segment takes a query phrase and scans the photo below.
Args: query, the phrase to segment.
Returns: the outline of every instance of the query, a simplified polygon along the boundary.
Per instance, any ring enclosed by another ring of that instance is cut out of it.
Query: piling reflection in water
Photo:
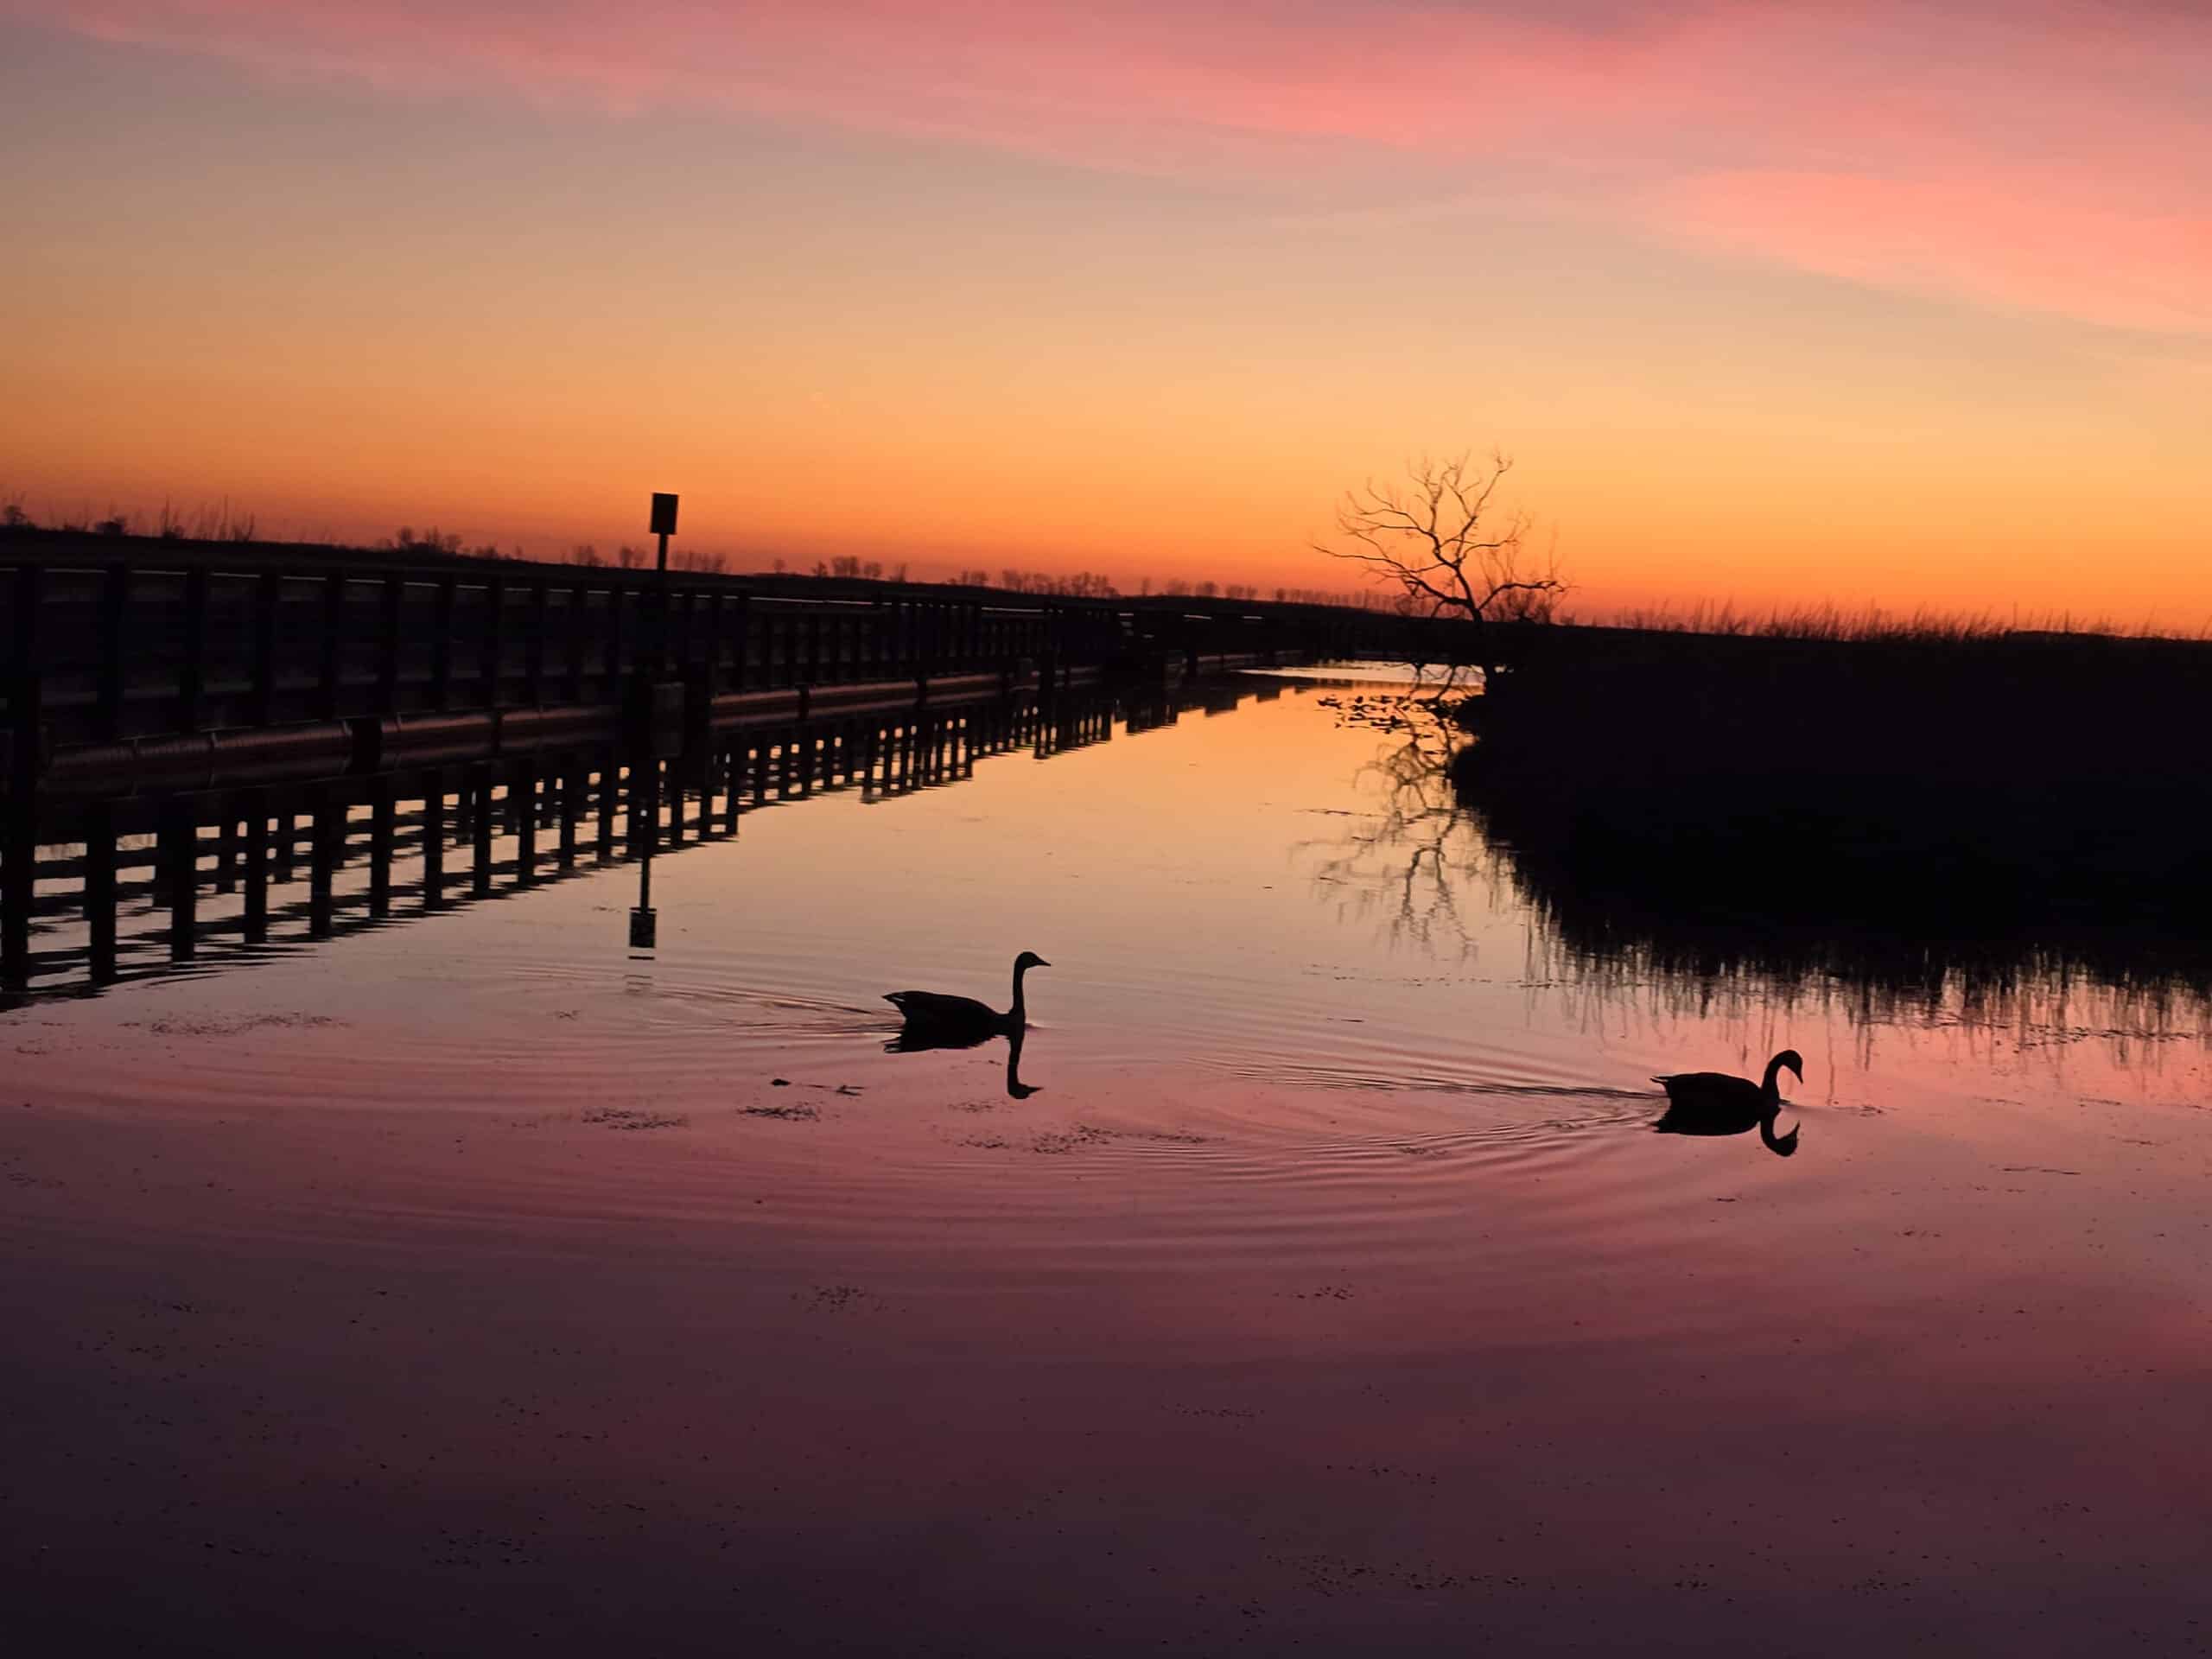
[[[1253,696],[1262,682],[1243,681],[1000,698],[884,716],[833,717],[719,735],[703,765],[663,759],[634,764],[619,749],[582,750],[404,769],[356,779],[60,804],[41,816],[30,933],[30,995],[83,994],[146,976],[200,971],[515,893],[623,860],[638,861],[640,889],[628,941],[635,950],[652,950],[651,860],[736,836],[744,813],[843,791],[876,805],[970,779],[979,760],[1021,753],[1042,760],[1111,740],[1118,716],[1135,733],[1173,723],[1179,709]]]

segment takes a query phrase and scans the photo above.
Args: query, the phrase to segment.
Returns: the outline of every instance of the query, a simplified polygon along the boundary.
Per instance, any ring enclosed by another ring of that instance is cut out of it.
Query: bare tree
[[[1505,512],[1495,499],[1514,462],[1501,452],[1493,452],[1487,464],[1471,461],[1467,453],[1440,462],[1426,457],[1408,465],[1407,484],[1367,484],[1346,493],[1338,510],[1338,543],[1316,543],[1317,551],[1365,566],[1376,582],[1398,589],[1396,607],[1408,615],[1464,620],[1473,631],[1464,655],[1488,673],[1495,667],[1484,625],[1494,622],[1546,620],[1567,586],[1553,559],[1532,559],[1525,545],[1531,523],[1524,513]],[[1455,689],[1456,676],[1447,676],[1444,691]]]

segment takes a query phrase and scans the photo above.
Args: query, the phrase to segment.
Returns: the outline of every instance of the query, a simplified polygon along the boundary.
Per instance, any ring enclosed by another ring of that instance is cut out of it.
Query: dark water
[[[989,759],[966,782],[883,803],[831,796],[749,815],[737,840],[655,862],[658,951],[626,949],[630,868],[232,969],[0,1015],[0,1214],[6,1224],[8,1602],[45,1652],[127,1638],[156,1651],[1176,1652],[1746,1651],[2201,1651],[2207,1644],[2212,1047],[2197,1009],[2076,980],[1872,1005],[1841,983],[1687,975],[1564,945],[1434,779],[1390,773],[1395,738],[1338,721],[1314,688],[1039,761]],[[1769,1157],[1758,1139],[1656,1136],[1655,1071],[1758,1069],[1783,1046],[1804,1054],[1796,1157]],[[892,1055],[883,991],[914,986],[1004,1001],[1009,961],[1037,950],[1019,1101],[1007,1094],[1004,1046]]]

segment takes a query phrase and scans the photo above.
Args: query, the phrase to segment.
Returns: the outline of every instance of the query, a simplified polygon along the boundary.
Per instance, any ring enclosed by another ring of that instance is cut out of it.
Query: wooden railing
[[[1170,683],[1217,668],[1412,652],[1418,623],[1342,608],[1185,599],[1074,600],[945,587],[597,569],[316,549],[189,543],[48,532],[0,531],[0,989],[28,985],[41,842],[86,842],[85,910],[99,918],[112,912],[118,838],[150,833],[189,848],[201,827],[240,826],[292,810],[329,816],[411,787],[432,799],[589,775],[594,790],[633,790],[647,818],[767,732],[829,719],[913,724],[942,709],[1025,697],[1044,702],[1102,683]],[[111,922],[95,922],[95,967],[105,967]],[[179,880],[188,899],[197,853]]]
[[[1111,665],[1155,657],[1332,657],[1394,649],[1408,626],[1402,620],[1333,607],[1175,599],[1071,600],[938,586],[712,575],[339,551],[17,532],[0,535],[0,689],[11,701],[10,735],[36,730],[42,755],[75,745],[176,734],[473,709],[620,702],[638,674],[692,678],[708,693],[894,681],[1053,665]]]

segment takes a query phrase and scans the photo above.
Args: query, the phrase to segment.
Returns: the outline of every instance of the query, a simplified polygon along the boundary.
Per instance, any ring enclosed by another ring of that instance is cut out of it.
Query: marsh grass
[[[2212,639],[2212,619],[2190,630],[2150,620],[2127,626],[2106,616],[2078,616],[2069,611],[2043,613],[1959,613],[1925,608],[1897,613],[1874,607],[1849,609],[1832,604],[1798,606],[1756,613],[1724,602],[1697,604],[1679,611],[1668,607],[1632,609],[1615,614],[1607,623],[1580,625],[1642,632],[1831,642],[1958,645],[2022,637]]]
[[[1478,738],[1453,763],[1456,786],[1571,952],[1712,981],[1745,971],[1896,1001],[2016,1001],[2024,984],[2086,977],[2150,1007],[2205,1007],[2212,992],[2212,780],[2202,734],[2212,729],[2212,642],[2170,638],[1916,625],[1889,631],[1700,633],[1680,630],[1559,628],[1524,641],[1512,674],[1471,708]]]

